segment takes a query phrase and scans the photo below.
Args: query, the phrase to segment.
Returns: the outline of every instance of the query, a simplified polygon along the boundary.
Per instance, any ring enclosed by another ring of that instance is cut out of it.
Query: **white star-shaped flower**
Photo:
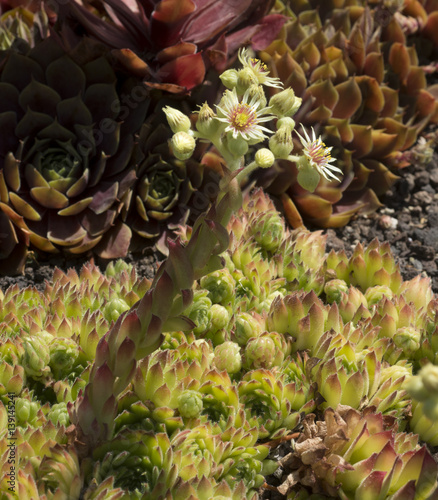
[[[235,89],[232,91],[226,90],[221,101],[217,106],[217,119],[227,125],[224,132],[230,132],[234,138],[242,138],[245,140],[254,140],[258,142],[262,141],[267,137],[264,132],[271,133],[273,132],[259,124],[272,120],[274,116],[265,114],[269,112],[270,108],[266,107],[259,109],[261,106],[261,102],[255,94],[251,99],[248,90],[240,100]]]
[[[340,179],[332,171],[342,174],[342,170],[335,166],[330,164],[332,162],[336,160],[330,154],[332,147],[327,147],[322,140],[321,137],[316,138],[315,132],[312,126],[312,140],[302,125],[304,137],[302,136],[296,131],[297,135],[298,135],[303,146],[303,153],[309,162],[311,166],[315,168],[318,172],[328,180],[336,180],[340,182]]]

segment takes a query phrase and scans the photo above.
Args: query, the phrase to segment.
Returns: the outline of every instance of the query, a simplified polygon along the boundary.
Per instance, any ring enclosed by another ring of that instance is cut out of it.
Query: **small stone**
[[[438,227],[438,211],[434,210],[436,211],[431,211],[427,213],[427,218],[429,227]]]
[[[384,215],[390,215],[394,214],[395,210],[393,208],[385,207],[381,209],[380,213]]]
[[[414,200],[419,204],[424,206],[425,205],[429,205],[431,204],[433,199],[431,195],[427,192],[423,190],[421,190],[413,194],[413,200]]]
[[[379,220],[378,222],[379,226],[383,229],[393,229],[397,228],[398,224],[398,220],[388,215],[383,215]]]
[[[435,188],[437,188],[438,186],[438,169],[435,169],[429,176],[431,186]]]
[[[430,181],[430,173],[424,170],[419,172],[418,172],[415,179],[415,185],[420,188],[428,185]]]
[[[407,174],[405,177],[400,180],[399,185],[400,192],[403,194],[407,194],[411,192],[414,188],[415,184],[415,176],[412,174]]]
[[[423,270],[423,266],[421,262],[418,260],[410,256],[409,261],[416,270],[421,271]]]
[[[422,237],[424,246],[425,245],[430,246],[437,252],[438,252],[438,227],[433,227],[428,231],[424,231],[423,237]]]

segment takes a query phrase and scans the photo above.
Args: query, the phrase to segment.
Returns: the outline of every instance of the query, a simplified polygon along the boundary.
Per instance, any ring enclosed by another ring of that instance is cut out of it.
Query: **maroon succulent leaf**
[[[77,23],[88,35],[114,49],[121,62],[137,76],[142,75],[152,86],[175,92],[188,91],[203,82],[206,69],[212,65],[222,69],[231,55],[243,44],[255,36],[258,48],[264,48],[272,41],[284,22],[283,16],[266,16],[274,2],[261,0],[226,0],[219,2],[215,0],[153,0],[149,2],[137,1],[129,6],[120,0],[109,0],[103,4],[112,23],[103,20],[76,2],[63,3],[60,7],[59,15],[64,35],[74,39],[73,29],[67,25]]]

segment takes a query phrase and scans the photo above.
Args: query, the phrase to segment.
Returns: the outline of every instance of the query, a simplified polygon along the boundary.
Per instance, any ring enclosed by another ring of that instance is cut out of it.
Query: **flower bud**
[[[288,127],[290,130],[291,133],[294,130],[295,126],[295,120],[289,117],[282,117],[277,120],[276,126],[277,130],[283,127]]]
[[[232,90],[237,85],[238,77],[238,71],[234,69],[230,69],[225,71],[220,75],[220,78],[222,82],[225,87]]]
[[[192,155],[196,146],[196,143],[194,137],[185,132],[181,131],[176,133],[172,136],[171,143],[174,156],[178,159],[183,161],[189,159]]]
[[[209,137],[215,134],[218,130],[220,126],[220,122],[216,119],[216,115],[214,112],[206,102],[200,107],[198,114],[198,118],[196,123],[196,127],[199,132],[205,136]]]
[[[191,128],[191,123],[189,118],[184,114],[180,111],[176,109],[169,106],[166,106],[163,110],[166,115],[167,120],[172,131],[175,134],[179,132],[188,132]]]
[[[241,370],[242,364],[241,356],[240,351],[240,346],[236,343],[231,341],[227,341],[217,346],[214,350],[214,364],[219,371],[226,370],[229,374],[233,374],[237,373]]]
[[[342,293],[348,293],[348,284],[344,280],[338,279],[334,279],[327,282],[324,287],[324,293],[326,294],[326,298],[329,303],[337,302],[338,303],[342,300]]]
[[[203,408],[203,403],[201,394],[195,391],[191,390],[186,390],[178,397],[178,409],[182,417],[187,418],[194,418],[198,416],[201,412]]]
[[[281,118],[286,116],[289,117],[294,115],[301,105],[302,99],[296,97],[294,92],[292,88],[288,88],[271,97],[269,104],[271,108],[271,112]]]
[[[256,100],[260,103],[259,106],[260,109],[266,107],[267,103],[266,95],[262,86],[257,84],[252,84],[248,89],[248,101],[251,101],[256,96]]]
[[[276,158],[280,158],[285,159],[289,156],[293,148],[293,142],[291,132],[288,126],[282,126],[269,140],[269,147],[271,151],[272,151]]]
[[[243,156],[247,153],[248,149],[248,142],[241,137],[235,137],[229,132],[226,137],[226,145],[228,150],[235,156],[239,157]]]
[[[274,154],[270,150],[266,148],[262,148],[257,151],[255,155],[255,161],[257,165],[261,168],[267,168],[271,167],[274,163],[275,159]]]
[[[240,95],[244,94],[253,84],[257,85],[258,81],[253,72],[250,68],[246,67],[238,71],[237,76],[237,82],[236,86],[237,94]]]
[[[314,192],[319,183],[320,179],[320,175],[316,169],[312,167],[309,161],[303,156],[299,160],[296,164],[298,168],[297,182],[299,183],[302,188],[310,192]]]

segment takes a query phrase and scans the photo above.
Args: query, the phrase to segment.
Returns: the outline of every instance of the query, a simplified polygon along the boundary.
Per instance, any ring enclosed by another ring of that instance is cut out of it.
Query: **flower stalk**
[[[219,195],[208,211],[196,220],[189,241],[184,245],[179,238],[167,241],[169,256],[158,271],[150,288],[138,302],[128,310],[123,312],[111,328],[100,340],[97,346],[95,360],[91,369],[88,383],[75,402],[68,404],[70,419],[73,424],[73,440],[83,455],[88,455],[93,447],[113,436],[119,397],[131,381],[136,371],[137,361],[150,354],[160,346],[163,340],[163,332],[192,329],[194,322],[180,314],[193,302],[193,283],[197,280],[224,267],[222,253],[229,247],[229,235],[227,229],[232,213],[237,212],[243,203],[239,180],[255,168],[272,166],[275,155],[265,148],[257,152],[255,161],[244,167],[244,156],[249,147],[262,142],[270,131],[260,124],[273,118],[256,93],[250,94],[247,89],[241,99],[235,88],[226,92],[214,115],[205,104],[201,109],[197,131],[192,131],[183,115],[169,107],[165,107],[165,113],[174,135],[170,143],[177,158],[189,157],[195,146],[197,138],[211,142],[223,157],[227,165],[223,167],[225,174],[221,181]],[[260,73],[266,85],[272,84],[267,75]],[[252,71],[264,71],[257,63]]]

